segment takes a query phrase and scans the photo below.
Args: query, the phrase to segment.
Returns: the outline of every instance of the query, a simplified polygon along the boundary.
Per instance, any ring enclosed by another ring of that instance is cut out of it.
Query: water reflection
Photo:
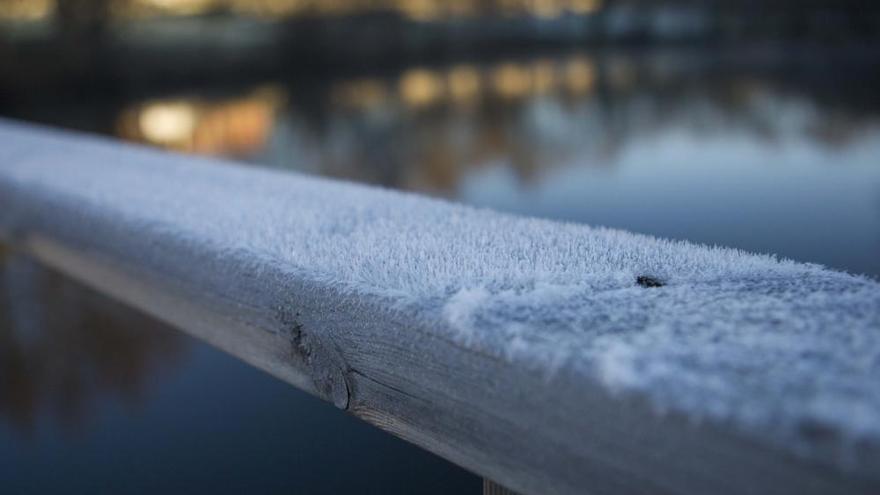
[[[152,382],[177,365],[187,353],[186,344],[176,332],[130,309],[107,299],[21,256],[5,252],[0,247],[0,418],[23,432],[32,431],[39,416],[49,414],[67,429],[77,429],[91,417],[91,408],[99,408],[98,402],[113,398],[131,406],[139,404]]]
[[[479,0],[341,0],[323,1],[297,0],[135,0],[126,2],[117,2],[116,9],[119,16],[128,17],[167,15],[184,15],[201,14],[226,10],[240,14],[272,18],[302,15],[327,16],[352,15],[374,12],[392,12],[422,21],[481,15],[489,13],[505,15],[532,15],[542,17],[557,17],[565,13],[586,14],[596,10],[602,3],[598,0]]]
[[[264,86],[242,97],[210,102],[195,98],[186,98],[143,102],[123,111],[117,122],[117,133],[127,138],[171,149],[209,155],[246,156],[254,154],[266,146],[275,118],[275,113],[284,100],[284,94],[279,90]]]
[[[796,137],[836,150],[864,140],[880,123],[880,102],[874,97],[829,84],[830,75],[819,81],[796,81],[780,73],[738,69],[735,74],[714,72],[705,59],[682,56],[639,57],[615,54],[581,55],[508,61],[489,64],[455,64],[445,67],[414,67],[392,76],[374,76],[259,88],[240,96],[210,99],[203,97],[161,99],[133,104],[122,112],[115,127],[120,137],[182,151],[242,157],[277,166],[314,171],[402,188],[454,195],[463,172],[502,162],[510,163],[525,183],[535,179],[544,170],[567,164],[574,159],[593,167],[619,166],[619,157],[634,141],[673,130],[701,136],[740,134],[771,147]],[[858,89],[879,81],[878,74],[852,74],[859,79]]]
[[[299,0],[93,0],[78,7],[104,11],[113,19],[138,19],[162,17],[208,15],[220,13],[241,15],[272,19],[300,16],[352,16],[378,12],[396,14],[420,21],[432,21],[443,19],[491,15],[508,16],[534,16],[544,18],[555,18],[565,14],[584,15],[598,10],[601,6],[600,0],[436,0],[335,0],[329,1]],[[54,15],[59,2],[72,0],[1,0],[0,5],[0,20],[7,19],[22,22],[42,19]]]

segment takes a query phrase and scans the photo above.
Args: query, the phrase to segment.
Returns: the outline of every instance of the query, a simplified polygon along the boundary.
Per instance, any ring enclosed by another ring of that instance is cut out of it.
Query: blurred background
[[[627,229],[649,234],[778,255],[878,278],[880,269],[880,3],[863,1],[743,0],[0,0],[0,116],[94,133],[149,146],[408,190],[514,213]],[[15,317],[0,320],[0,478],[20,487],[146,491],[200,488],[236,493],[247,485],[261,492],[479,493],[478,478],[346,417],[240,363],[9,253],[2,265],[7,278],[0,309]],[[228,399],[225,383],[247,383],[248,406]],[[338,458],[340,441],[358,455]],[[294,418],[308,418],[309,428],[294,428]],[[55,472],[59,485],[39,473]],[[169,462],[182,456],[204,462]],[[78,375],[59,363],[76,363]],[[326,475],[333,462],[340,475]],[[115,466],[111,477],[101,465]]]

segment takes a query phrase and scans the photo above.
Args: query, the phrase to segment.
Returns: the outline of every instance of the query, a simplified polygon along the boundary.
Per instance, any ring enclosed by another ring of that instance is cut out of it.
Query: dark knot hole
[[[642,287],[649,288],[663,287],[665,284],[664,282],[656,278],[649,276],[643,275],[637,277],[636,281],[638,285]]]

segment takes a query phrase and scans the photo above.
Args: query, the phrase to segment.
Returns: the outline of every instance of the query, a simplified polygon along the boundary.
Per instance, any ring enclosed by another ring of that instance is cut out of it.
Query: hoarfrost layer
[[[617,394],[634,394],[647,398],[657,411],[676,411],[696,420],[711,418],[808,455],[819,431],[826,442],[829,432],[844,465],[854,453],[853,446],[880,444],[880,285],[871,280],[808,265],[730,250],[662,240],[621,231],[510,216],[403,193],[329,180],[175,156],[142,149],[126,149],[96,140],[36,133],[0,123],[0,190],[40,190],[117,216],[140,231],[174,236],[220,259],[233,253],[254,260],[253,266],[283,266],[289,274],[323,284],[351,297],[375,296],[464,345],[541,371],[549,377],[563,371],[583,374]],[[663,282],[663,287],[645,288],[635,281],[643,275]]]

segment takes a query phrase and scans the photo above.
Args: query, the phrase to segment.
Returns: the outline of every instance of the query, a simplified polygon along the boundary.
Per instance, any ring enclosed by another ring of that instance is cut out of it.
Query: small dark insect
[[[648,288],[663,287],[665,284],[661,281],[655,278],[648,276],[638,276],[636,280],[637,284],[643,287]]]

